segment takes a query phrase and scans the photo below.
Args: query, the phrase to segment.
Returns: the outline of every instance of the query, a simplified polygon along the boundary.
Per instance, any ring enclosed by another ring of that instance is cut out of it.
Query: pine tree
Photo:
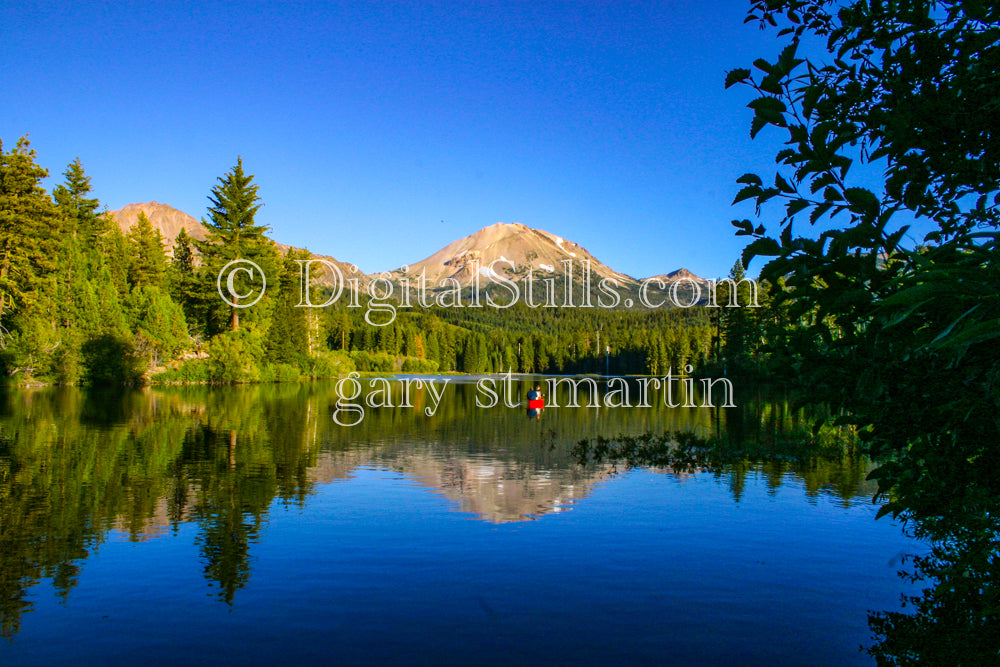
[[[129,231],[127,237],[131,258],[128,273],[128,279],[131,287],[147,286],[161,286],[164,281],[166,270],[166,258],[163,245],[163,239],[159,230],[154,229],[150,221],[144,212],[140,211],[136,223]]]
[[[132,262],[127,238],[116,224],[111,224],[108,230],[97,239],[100,258],[100,268],[96,273],[107,270],[113,285],[122,298],[129,293],[129,268]]]
[[[346,312],[342,310],[328,309],[329,313],[326,318],[327,322],[327,344],[330,349],[347,351],[350,349],[351,333],[351,322]]]
[[[59,217],[55,207],[40,184],[41,180],[48,176],[48,171],[35,163],[36,152],[30,149],[30,142],[24,137],[18,141],[15,149],[5,154],[0,143],[0,324],[4,323],[10,311],[32,303],[37,297],[35,290],[44,275],[55,268],[52,259],[55,255],[54,244],[59,225]]]
[[[21,138],[14,150],[4,154],[0,143],[0,349],[4,349],[2,364],[9,374],[24,372],[23,377],[49,374],[52,354],[61,343],[57,329],[58,309],[52,301],[56,283],[55,271],[59,260],[58,242],[60,221],[57,209],[40,184],[49,172],[35,163],[36,153],[31,149],[27,138]]]
[[[192,238],[187,234],[186,230],[182,227],[176,237],[175,241],[172,266],[180,275],[193,275],[194,271],[194,256]]]
[[[299,266],[294,260],[309,258],[308,252],[289,249],[282,267],[282,274],[280,279],[274,312],[268,332],[266,347],[268,360],[272,363],[283,363],[296,365],[308,355],[309,333],[306,309],[294,306],[298,300],[298,280]]]
[[[245,174],[241,157],[232,171],[219,178],[210,196],[209,219],[203,221],[209,232],[208,241],[194,243],[205,259],[206,275],[213,283],[220,269],[227,263],[235,259],[248,259],[252,261],[273,254],[272,243],[263,235],[270,228],[255,224],[255,215],[261,206],[258,194],[258,186],[252,183],[254,176]],[[230,307],[230,329],[236,331],[239,327],[239,316],[237,307]],[[241,273],[237,277],[237,284],[246,277]]]
[[[186,229],[182,228],[176,236],[172,259],[167,269],[167,282],[172,299],[183,308],[187,323],[199,330],[203,330],[207,317],[207,305],[201,295],[195,262],[195,254],[193,248],[193,239],[187,234]]]
[[[95,237],[107,230],[108,220],[99,216],[96,212],[99,206],[99,199],[86,197],[92,190],[90,177],[85,174],[80,160],[78,157],[74,162],[70,163],[64,173],[66,179],[65,184],[57,185],[53,190],[53,197],[63,219],[64,231],[75,237],[79,236],[87,247],[92,248],[96,246]]]
[[[129,295],[125,307],[131,331],[134,333],[137,355],[155,366],[159,366],[161,360],[171,358],[185,345],[188,339],[186,323],[183,312],[179,305],[156,285],[136,285]]]
[[[81,346],[87,339],[99,335],[102,324],[91,283],[94,279],[101,260],[94,235],[106,228],[108,221],[98,216],[99,200],[85,196],[91,192],[90,179],[84,172],[78,157],[64,172],[65,182],[53,188],[53,197],[60,219],[60,234],[56,241],[58,257],[50,308],[58,314],[53,332],[54,350],[50,371],[53,381],[66,384],[76,383],[80,378]]]

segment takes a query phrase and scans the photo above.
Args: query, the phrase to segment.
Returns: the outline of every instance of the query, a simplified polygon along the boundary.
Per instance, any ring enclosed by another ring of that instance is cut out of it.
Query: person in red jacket
[[[540,385],[536,385],[534,388],[529,390],[527,396],[528,402],[527,407],[528,418],[540,418],[541,411],[544,407],[544,398],[540,389]]]

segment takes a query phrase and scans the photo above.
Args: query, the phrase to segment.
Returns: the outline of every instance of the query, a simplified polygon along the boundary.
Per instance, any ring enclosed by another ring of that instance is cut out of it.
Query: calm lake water
[[[825,448],[808,444],[811,423],[780,401],[738,396],[738,408],[665,408],[655,392],[648,408],[557,408],[529,420],[523,407],[477,408],[477,385],[452,377],[436,406],[429,389],[413,387],[405,408],[399,379],[379,401],[396,407],[365,408],[364,420],[350,428],[335,421],[336,383],[210,388],[158,388],[122,393],[47,388],[0,393],[0,616],[0,664],[148,663],[517,664],[840,665],[871,664],[859,647],[870,643],[866,612],[898,608],[900,593],[913,592],[897,574],[904,554],[926,551],[886,518],[876,521],[867,462],[836,443],[836,434],[821,433]],[[726,464],[660,468],[580,457],[580,440],[652,431],[690,431],[729,448]],[[514,392],[521,401],[528,385],[515,381]]]

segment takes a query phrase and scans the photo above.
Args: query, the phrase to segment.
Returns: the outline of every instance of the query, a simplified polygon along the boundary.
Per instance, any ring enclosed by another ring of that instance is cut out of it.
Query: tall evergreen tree
[[[235,259],[255,259],[273,253],[270,242],[264,235],[268,227],[255,224],[255,215],[261,206],[257,185],[252,183],[254,176],[244,173],[241,157],[232,171],[219,178],[210,196],[209,219],[203,221],[209,232],[209,239],[204,242],[194,242],[206,260],[207,277],[214,281],[220,269],[228,262]],[[239,316],[237,307],[230,307],[230,330],[237,331],[239,326]],[[241,273],[236,278],[237,284],[246,277]]]
[[[176,237],[173,253],[173,258],[172,267],[181,275],[193,275],[194,269],[194,256],[192,238],[188,235],[186,230],[182,227]]]
[[[98,215],[99,199],[86,197],[92,190],[90,177],[85,174],[80,159],[76,158],[67,168],[64,174],[66,179],[64,184],[57,185],[53,190],[53,198],[63,218],[65,232],[81,238],[86,246],[94,247],[95,236],[106,231],[108,220]]]
[[[131,259],[129,267],[129,282],[132,287],[145,286],[161,286],[164,281],[166,270],[166,258],[163,245],[163,239],[159,230],[154,229],[150,221],[144,212],[140,211],[136,224],[129,231],[127,236]]]
[[[55,207],[40,184],[42,179],[48,176],[48,171],[35,163],[36,152],[30,148],[30,142],[23,136],[12,151],[5,153],[0,142],[0,323],[4,322],[9,312],[32,301],[38,296],[33,292],[42,276],[53,269],[54,243],[58,229],[59,216]]]
[[[188,324],[199,330],[203,330],[206,319],[207,304],[199,289],[197,271],[193,246],[194,240],[187,234],[186,229],[182,228],[176,236],[172,260],[168,267],[168,285],[172,299],[182,307]]]
[[[5,351],[0,363],[11,375],[23,371],[22,378],[48,374],[52,355],[61,343],[58,333],[57,309],[52,302],[56,279],[55,272],[59,255],[58,241],[60,221],[57,209],[40,184],[49,172],[35,163],[36,152],[31,149],[27,138],[21,138],[13,151],[5,154],[0,144],[0,347]]]
[[[283,264],[274,313],[268,332],[266,347],[269,362],[276,363],[297,364],[308,354],[309,336],[306,309],[295,307],[299,294],[298,276],[299,266],[294,260],[308,258],[308,252],[289,249]]]
[[[723,282],[717,296],[720,309],[722,344],[722,354],[724,359],[738,369],[746,364],[748,351],[748,310],[744,307],[729,307],[733,303],[746,307],[749,296],[747,285],[743,282],[747,276],[741,260],[737,260],[727,277],[735,283],[735,287]]]

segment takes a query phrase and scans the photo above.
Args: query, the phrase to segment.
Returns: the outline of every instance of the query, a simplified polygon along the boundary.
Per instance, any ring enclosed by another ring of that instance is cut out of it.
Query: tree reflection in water
[[[69,596],[89,555],[115,531],[137,542],[193,522],[205,577],[224,602],[233,605],[252,574],[253,550],[275,502],[303,506],[319,483],[347,475],[360,465],[399,470],[457,502],[457,508],[495,522],[520,521],[559,509],[589,493],[595,483],[623,465],[651,466],[679,475],[702,471],[727,476],[733,498],[739,500],[748,474],[762,475],[774,490],[790,479],[800,479],[807,494],[833,494],[846,504],[864,501],[876,488],[864,479],[871,465],[857,453],[851,435],[829,425],[812,431],[813,419],[784,401],[760,396],[743,397],[735,409],[548,409],[540,421],[525,421],[521,410],[484,410],[475,406],[475,385],[453,382],[434,419],[425,417],[419,407],[426,397],[415,396],[414,408],[373,409],[357,428],[338,427],[330,416],[337,398],[333,383],[206,388],[171,388],[105,393],[63,387],[0,393],[0,617],[3,635],[13,637],[31,604],[26,591],[46,578],[64,599]],[[669,439],[649,435],[652,426],[683,434]],[[613,442],[594,434],[624,434]]]

